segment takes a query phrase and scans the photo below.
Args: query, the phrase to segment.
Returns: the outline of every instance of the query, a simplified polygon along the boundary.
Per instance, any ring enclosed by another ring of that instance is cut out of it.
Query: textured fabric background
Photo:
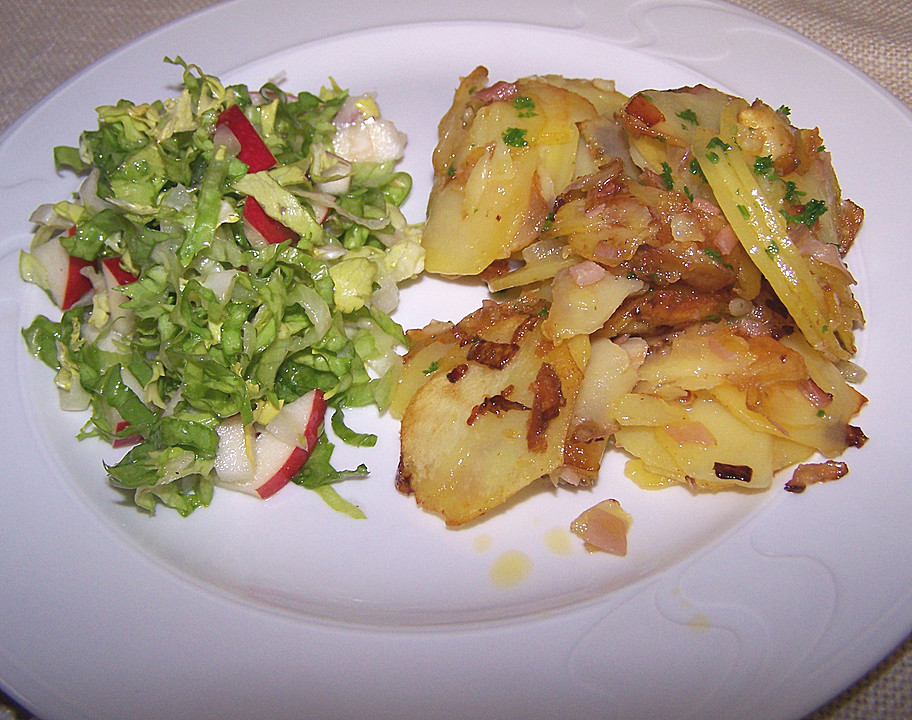
[[[0,119],[0,133],[36,103],[79,70],[126,43],[162,25],[197,10],[216,4],[214,0],[158,0],[154,3],[126,0],[115,3],[105,0],[0,0],[0,17],[5,29],[0,35]],[[901,0],[734,0],[735,4],[780,23],[844,57],[883,86],[912,109],[912,2]],[[907,641],[849,690],[805,720],[909,720],[912,716],[912,639]],[[0,720],[10,720],[31,717],[0,692]]]

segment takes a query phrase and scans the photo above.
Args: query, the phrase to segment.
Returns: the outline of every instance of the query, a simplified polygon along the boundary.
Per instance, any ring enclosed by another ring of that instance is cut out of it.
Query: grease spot
[[[503,553],[494,561],[490,573],[490,577],[495,586],[506,588],[516,586],[528,577],[532,569],[531,559],[522,551],[511,550]]]
[[[562,556],[568,556],[572,554],[574,550],[573,535],[567,530],[561,527],[554,527],[546,533],[544,539],[546,547],[554,554]]]
[[[480,553],[488,551],[493,546],[493,541],[490,535],[486,534],[480,534],[473,539],[473,548]]]
[[[704,632],[709,630],[714,627],[712,622],[708,615],[702,614],[695,614],[687,623],[688,627],[696,631]]]

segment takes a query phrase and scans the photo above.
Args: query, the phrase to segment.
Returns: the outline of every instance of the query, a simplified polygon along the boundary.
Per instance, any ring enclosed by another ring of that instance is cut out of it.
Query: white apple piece
[[[92,266],[91,262],[77,257],[71,256],[62,245],[59,237],[54,237],[32,250],[31,255],[43,268],[45,272],[46,288],[54,303],[63,310],[69,309],[93,288],[90,279],[82,273],[83,268]]]

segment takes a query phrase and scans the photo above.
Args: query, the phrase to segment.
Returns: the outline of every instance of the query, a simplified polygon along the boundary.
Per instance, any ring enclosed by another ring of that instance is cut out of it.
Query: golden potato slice
[[[844,381],[838,370],[797,334],[779,341],[766,336],[740,337],[730,327],[693,327],[676,335],[668,345],[651,353],[639,370],[639,380],[632,392],[619,397],[611,407],[621,428],[615,435],[615,444],[638,459],[627,467],[628,474],[645,487],[660,487],[676,481],[702,490],[730,486],[754,489],[768,488],[776,471],[807,459],[816,452],[832,458],[865,441],[863,433],[849,424],[866,399]]]
[[[606,446],[616,427],[616,419],[613,413],[614,402],[621,396],[630,392],[637,381],[637,370],[646,355],[646,344],[638,338],[630,338],[619,344],[606,337],[597,337],[591,340],[583,378],[576,399],[569,431],[565,444],[563,466],[550,476],[556,482],[564,482],[576,485],[593,483],[597,478]],[[578,342],[583,336],[575,336],[570,342]]]
[[[476,275],[498,259],[502,259],[534,242],[556,196],[574,177],[579,136],[577,123],[599,115],[592,102],[576,92],[538,78],[522,78],[513,83],[499,83],[487,88],[487,71],[480,67],[463,80],[455,94],[453,105],[440,124],[438,145],[433,155],[434,183],[429,200],[423,242],[426,252],[426,270],[447,275]]]
[[[541,303],[520,302],[505,304],[490,303],[453,328],[454,345],[411,398],[402,419],[400,472],[397,485],[401,491],[413,493],[419,505],[443,516],[448,525],[459,525],[478,517],[561,464],[571,413],[583,373],[567,343],[554,344],[544,338],[541,328]]]
[[[557,272],[552,284],[552,302],[548,316],[544,322],[545,336],[558,342],[578,335],[588,335],[602,328],[627,297],[644,289],[646,285],[640,280],[617,276],[608,272],[598,264],[588,260]]]

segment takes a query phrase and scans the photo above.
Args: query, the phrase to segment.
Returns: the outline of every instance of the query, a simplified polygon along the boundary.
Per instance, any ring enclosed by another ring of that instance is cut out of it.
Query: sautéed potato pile
[[[848,469],[837,459],[849,446],[860,447],[866,438],[851,422],[866,400],[850,383],[859,381],[854,333],[865,322],[844,261],[863,219],[862,209],[842,197],[830,157],[817,130],[792,127],[787,110],[745,100],[702,86],[621,94],[610,81],[543,76],[491,83],[481,66],[460,81],[452,106],[439,123],[439,141],[433,156],[434,179],[423,238],[427,271],[449,277],[477,276],[493,294],[478,310],[458,322],[440,321],[409,332],[411,346],[403,361],[390,410],[401,419],[401,460],[396,486],[453,526],[474,520],[539,478],[576,485],[595,482],[604,453],[613,446],[629,456],[625,473],[646,489],[682,484],[696,491],[768,489],[779,471],[795,466],[785,489],[800,491],[809,483],[840,478]],[[623,531],[630,518],[611,500],[592,509]],[[600,522],[589,515],[573,524],[581,534]]]

